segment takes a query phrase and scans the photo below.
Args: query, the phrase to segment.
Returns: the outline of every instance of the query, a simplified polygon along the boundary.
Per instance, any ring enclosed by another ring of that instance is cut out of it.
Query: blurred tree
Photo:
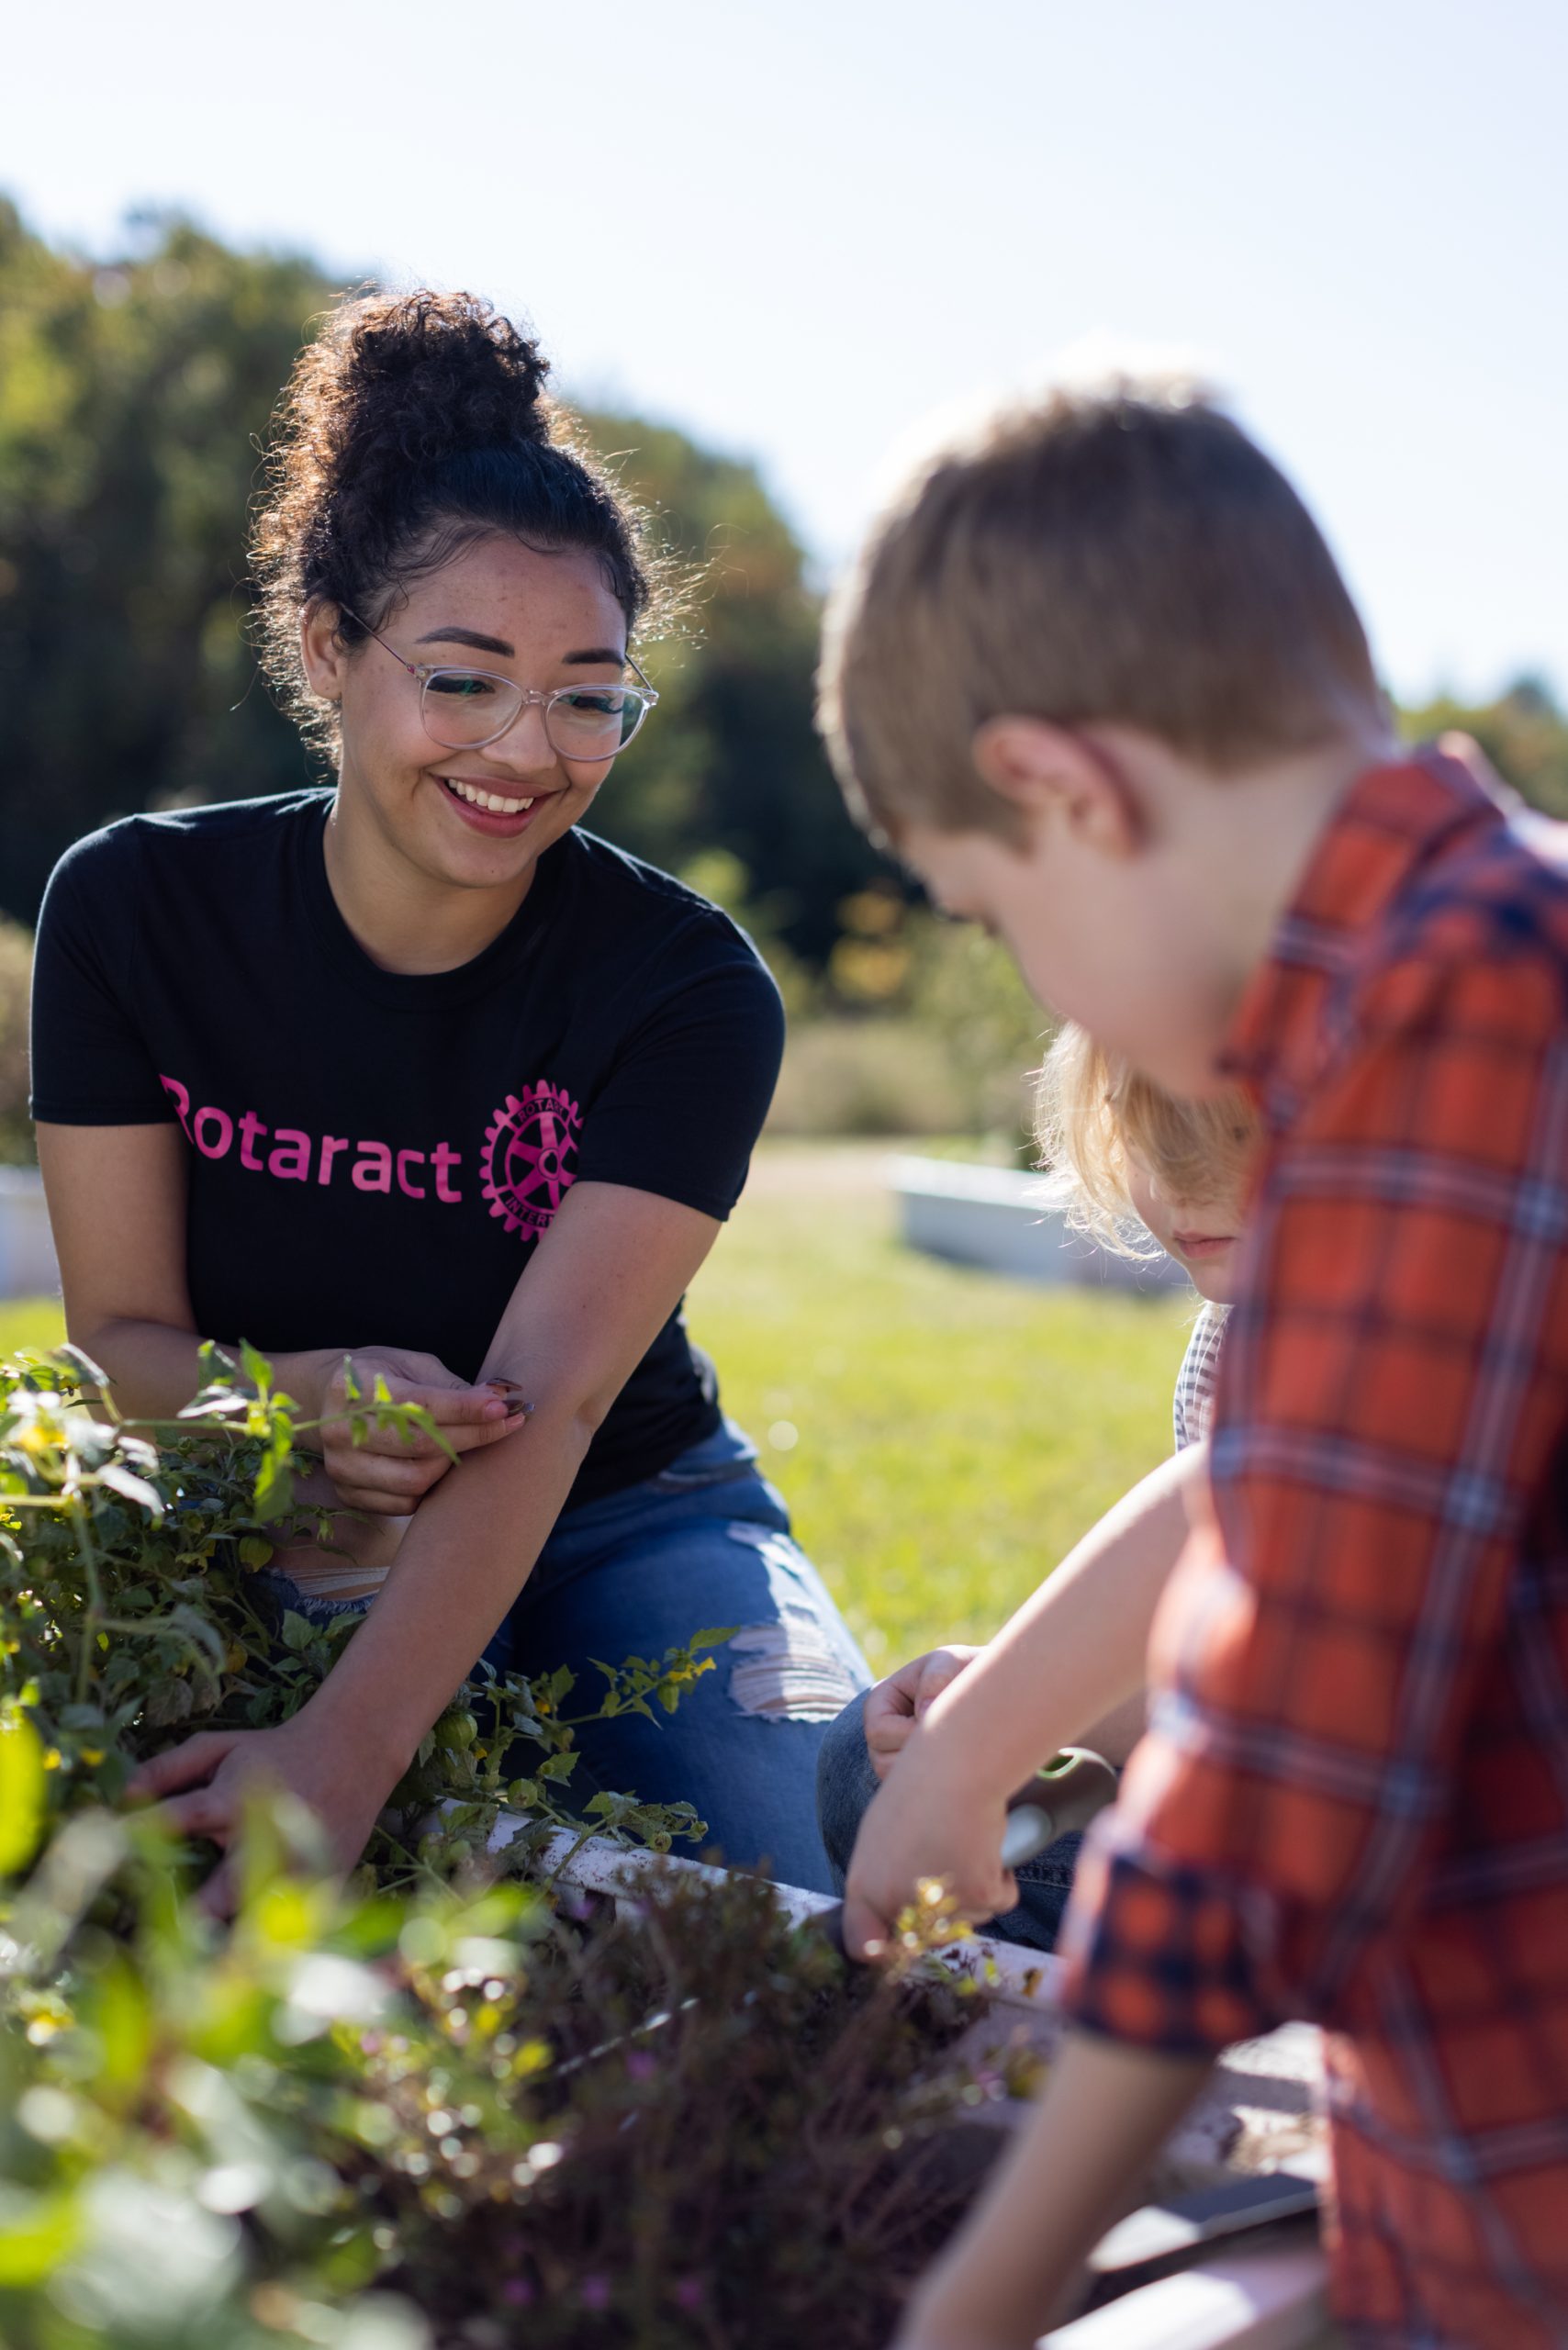
[[[1501,774],[1534,805],[1557,817],[1568,817],[1568,718],[1543,680],[1525,676],[1495,700],[1484,705],[1466,705],[1446,695],[1402,713],[1402,730],[1414,740],[1456,729],[1473,734]]]
[[[241,552],[259,440],[296,350],[331,289],[310,263],[294,256],[233,252],[178,218],[129,223],[130,252],[106,265],[50,249],[0,199],[0,675],[7,755],[0,781],[0,906],[29,922],[53,859],[77,836],[118,814],[169,800],[230,798],[297,787],[308,773],[297,736],[260,687],[242,632],[248,608]]]
[[[820,602],[807,583],[804,554],[751,464],[701,448],[678,431],[631,416],[588,411],[582,419],[590,442],[652,515],[655,537],[693,576],[685,631],[649,650],[650,673],[664,697],[655,719],[595,808],[594,826],[633,851],[678,870],[703,849],[722,848],[744,868],[747,911],[758,929],[817,968],[826,961],[838,933],[838,903],[887,867],[849,821],[815,733],[812,715]]]
[[[334,290],[308,258],[232,251],[177,217],[129,223],[126,252],[106,263],[50,248],[0,198],[0,669],[7,755],[0,780],[0,908],[30,923],[51,863],[70,842],[117,815],[141,808],[288,790],[310,778],[310,763],[262,684],[245,638],[244,530],[259,449],[295,352]],[[846,819],[811,726],[817,603],[805,583],[802,553],[750,465],[701,450],[674,429],[602,414],[585,420],[590,435],[655,513],[657,537],[698,573],[684,633],[648,653],[664,703],[595,813],[612,837],[677,870],[713,848],[739,862],[737,890],[762,929],[817,963],[832,949],[837,903],[877,863]]]

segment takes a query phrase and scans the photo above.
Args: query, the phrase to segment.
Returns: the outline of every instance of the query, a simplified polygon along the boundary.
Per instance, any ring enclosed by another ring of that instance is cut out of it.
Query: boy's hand
[[[961,1773],[951,1768],[941,1741],[916,1732],[909,1736],[897,1770],[890,1773],[863,1817],[846,1879],[843,1922],[844,1944],[852,1959],[876,1956],[900,1912],[914,1899],[921,1878],[944,1879],[966,1919],[976,1923],[1015,1905],[1016,1880],[1000,1863],[1010,1791],[967,1784]]]
[[[981,1651],[974,1646],[952,1645],[934,1650],[907,1662],[868,1691],[864,1706],[863,1725],[870,1762],[879,1780],[885,1779],[894,1762],[935,1699]]]

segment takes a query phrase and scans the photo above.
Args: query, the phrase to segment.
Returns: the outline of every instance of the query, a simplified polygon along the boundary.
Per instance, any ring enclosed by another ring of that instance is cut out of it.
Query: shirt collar
[[[1372,928],[1413,876],[1457,832],[1484,822],[1501,822],[1518,802],[1468,736],[1450,734],[1413,750],[1407,758],[1365,770],[1352,783],[1331,814],[1311,855],[1303,880],[1275,934],[1269,956],[1248,981],[1220,1058],[1222,1069],[1257,1094],[1268,1123],[1277,1130],[1288,1125],[1327,1046],[1322,1016],[1327,991],[1348,970]]]

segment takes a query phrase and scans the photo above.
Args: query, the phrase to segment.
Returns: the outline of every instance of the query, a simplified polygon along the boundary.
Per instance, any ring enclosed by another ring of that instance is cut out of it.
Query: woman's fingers
[[[239,1890],[239,1874],[234,1856],[227,1855],[211,1873],[201,1888],[197,1897],[198,1908],[218,1920],[227,1922],[232,1919],[238,1907]]]
[[[459,1455],[500,1442],[527,1426],[530,1414],[523,1410],[513,1410],[498,1420],[491,1419],[477,1423],[451,1423],[442,1425],[442,1431],[447,1446]],[[441,1448],[431,1445],[431,1449],[446,1458]]]
[[[207,1732],[197,1734],[140,1763],[128,1785],[127,1794],[134,1799],[155,1799],[204,1783],[233,1750],[242,1733]]]
[[[373,1494],[383,1512],[404,1513],[437,1483],[450,1464],[439,1456],[433,1460],[401,1457],[335,1441],[323,1450],[323,1463],[341,1499],[364,1505],[356,1496]]]
[[[331,1415],[324,1432],[327,1444],[336,1446],[350,1438],[353,1417],[363,1413],[364,1438],[354,1449],[406,1459],[448,1459],[451,1451],[460,1452],[499,1440],[527,1424],[527,1409],[487,1390],[452,1391],[389,1382],[392,1403],[422,1408],[440,1433],[439,1438],[425,1430],[376,1425],[375,1405],[345,1406]]]

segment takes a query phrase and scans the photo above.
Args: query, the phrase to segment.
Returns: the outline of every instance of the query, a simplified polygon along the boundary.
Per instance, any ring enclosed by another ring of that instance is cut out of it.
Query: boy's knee
[[[824,1732],[818,1754],[816,1782],[819,1827],[837,1889],[841,1890],[862,1818],[879,1785],[867,1748],[863,1720],[865,1693],[860,1693],[844,1708]]]

